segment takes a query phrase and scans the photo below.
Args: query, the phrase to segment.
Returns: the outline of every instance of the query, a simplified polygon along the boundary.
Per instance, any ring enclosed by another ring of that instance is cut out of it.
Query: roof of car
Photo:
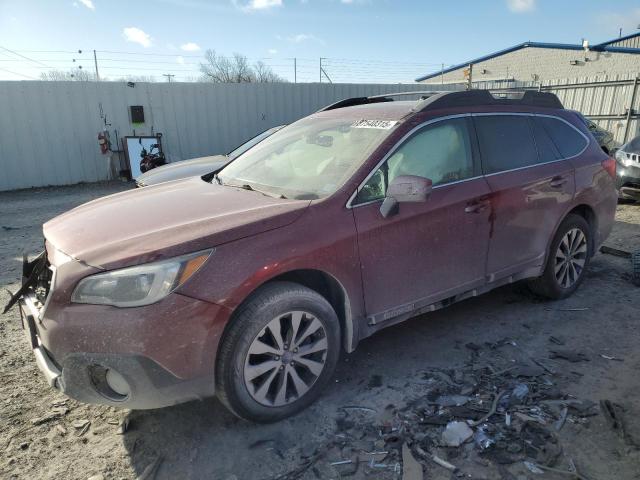
[[[468,107],[487,106],[496,107],[505,106],[526,108],[530,107],[556,109],[564,109],[563,105],[555,94],[547,92],[540,92],[532,90],[510,91],[468,90],[470,91],[422,92],[404,92],[368,97],[358,97],[348,98],[328,105],[312,116],[319,116],[333,118],[354,118],[388,120],[399,120],[412,113],[446,109],[458,109],[463,110]],[[407,96],[419,96],[420,100],[394,100],[394,97],[405,97]]]
[[[402,101],[386,101],[378,103],[369,103],[321,111],[314,114],[314,116],[347,118],[360,119],[398,120],[404,117],[413,111],[417,103],[416,101],[410,101],[404,100]]]

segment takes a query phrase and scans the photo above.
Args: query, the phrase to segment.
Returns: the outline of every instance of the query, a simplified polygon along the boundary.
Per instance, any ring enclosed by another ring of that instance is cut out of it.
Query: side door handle
[[[559,188],[566,184],[568,180],[566,177],[559,176],[555,176],[550,180],[549,185],[553,188]]]
[[[479,213],[487,209],[490,205],[489,199],[481,199],[469,202],[465,208],[465,213]]]

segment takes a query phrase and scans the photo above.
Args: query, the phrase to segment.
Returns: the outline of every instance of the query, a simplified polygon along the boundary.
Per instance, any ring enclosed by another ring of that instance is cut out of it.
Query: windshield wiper
[[[283,195],[279,194],[275,194],[257,189],[248,184],[242,184],[240,185],[227,183],[223,185],[228,186],[239,188],[250,191],[254,191],[262,194],[269,197],[274,198],[286,199],[287,197]]]

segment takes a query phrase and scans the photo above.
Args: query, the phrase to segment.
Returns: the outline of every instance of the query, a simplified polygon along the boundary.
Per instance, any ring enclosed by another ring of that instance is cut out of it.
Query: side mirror
[[[406,175],[394,178],[388,187],[386,197],[381,206],[380,211],[384,218],[397,213],[398,207],[400,203],[411,202],[426,202],[430,195],[432,190],[432,180],[418,176]]]

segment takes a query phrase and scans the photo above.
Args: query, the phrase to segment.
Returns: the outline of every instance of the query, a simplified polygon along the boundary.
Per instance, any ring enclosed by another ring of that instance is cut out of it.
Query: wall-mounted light
[[[487,74],[488,72],[488,70],[486,69],[482,69],[481,72],[481,74]]]

